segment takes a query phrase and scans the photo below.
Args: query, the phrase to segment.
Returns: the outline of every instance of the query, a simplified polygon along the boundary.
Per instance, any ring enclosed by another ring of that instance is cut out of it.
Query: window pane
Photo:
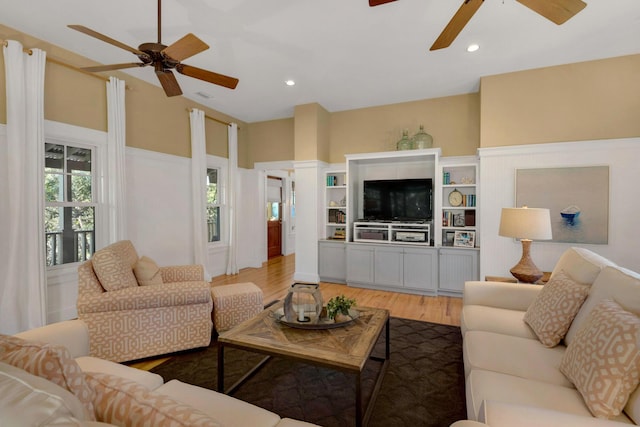
[[[88,203],[92,201],[92,179],[90,175],[70,175],[71,181],[71,202],[86,202]]]
[[[78,231],[94,231],[94,207],[72,207],[73,230]]]
[[[64,146],[62,145],[47,143],[45,143],[45,170],[48,172],[55,172],[62,173],[63,171]]]
[[[63,213],[63,208],[59,207],[45,207],[45,232],[50,233],[61,232],[63,227],[62,225]]]
[[[95,250],[94,227],[95,220],[93,207],[46,207],[45,212],[46,250],[47,266],[83,261],[89,258]]]
[[[220,241],[220,216],[219,218],[220,211],[220,207],[207,207],[207,220],[208,238],[208,242],[215,242]]]
[[[85,175],[91,175],[91,150],[87,149],[68,146],[67,149],[67,173]]]
[[[219,198],[218,191],[218,169],[207,169],[207,204],[211,205],[212,204],[219,204],[218,196]]]
[[[45,183],[44,187],[45,193],[45,201],[56,201],[60,202],[64,201],[63,188],[63,174],[47,173],[45,175]]]

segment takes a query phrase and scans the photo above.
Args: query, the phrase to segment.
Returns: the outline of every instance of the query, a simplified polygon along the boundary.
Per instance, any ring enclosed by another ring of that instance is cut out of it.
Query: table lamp
[[[529,208],[525,206],[521,208],[502,208],[499,232],[500,236],[516,238],[521,240],[522,244],[522,256],[519,262],[510,271],[515,278],[522,282],[529,283],[535,283],[543,276],[543,272],[535,265],[530,256],[530,248],[532,240],[548,240],[552,238],[550,215],[549,209],[539,208]]]

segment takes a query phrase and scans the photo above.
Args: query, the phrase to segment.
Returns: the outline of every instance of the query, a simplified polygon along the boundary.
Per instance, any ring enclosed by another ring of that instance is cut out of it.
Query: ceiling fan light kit
[[[515,0],[523,5],[549,20],[559,25],[562,24],[574,16],[587,6],[583,0]],[[464,0],[460,7],[445,27],[431,47],[430,51],[438,50],[449,47],[484,2],[484,0]],[[398,0],[369,0],[370,7],[377,6],[396,1]]]
[[[138,67],[153,66],[156,75],[167,96],[177,96],[183,93],[172,70],[184,75],[234,90],[239,82],[239,79],[180,63],[184,60],[208,49],[208,45],[194,35],[190,33],[168,46],[161,43],[161,0],[158,0],[158,41],[143,43],[136,49],[82,25],[67,25],[70,28],[135,54],[141,62],[114,64],[81,68],[89,72],[100,72]]]

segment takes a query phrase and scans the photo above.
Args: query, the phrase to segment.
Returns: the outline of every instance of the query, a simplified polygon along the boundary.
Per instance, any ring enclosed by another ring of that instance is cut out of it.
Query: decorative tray
[[[316,330],[337,328],[346,326],[354,322],[359,316],[359,311],[352,309],[349,310],[350,319],[342,322],[337,322],[327,317],[322,317],[316,321],[312,315],[310,320],[305,322],[301,322],[297,320],[287,321],[284,315],[284,310],[281,308],[271,312],[272,317],[277,321],[287,326],[299,329]]]

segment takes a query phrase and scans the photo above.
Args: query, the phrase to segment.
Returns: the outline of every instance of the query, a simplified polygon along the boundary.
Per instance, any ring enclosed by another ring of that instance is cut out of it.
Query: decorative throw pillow
[[[85,420],[84,408],[79,399],[67,390],[46,379],[33,375],[22,369],[0,362],[0,415],[2,420],[0,424],[7,426],[42,426],[46,425],[85,426],[78,420]]]
[[[575,282],[563,271],[559,271],[544,287],[526,311],[524,320],[533,330],[540,341],[547,347],[554,347],[562,340],[569,329],[573,320],[589,293],[589,287]]]
[[[560,371],[567,376],[584,398],[586,404],[593,415],[599,418],[611,418],[620,414],[633,390],[637,387],[640,381],[640,352],[639,348],[640,330],[640,319],[634,314],[626,311],[613,300],[602,300],[590,313],[584,326],[569,345],[561,361]]]
[[[161,277],[160,269],[157,264],[153,260],[146,256],[142,256],[137,262],[134,267],[133,271],[139,285],[142,286],[163,284],[162,275]]]
[[[106,248],[95,252],[92,258],[92,264],[95,272],[103,288],[107,291],[113,291],[126,288],[138,286],[136,278],[130,265],[117,253],[110,249]]]
[[[41,342],[24,340],[16,337],[5,335],[0,335],[0,361],[24,370],[33,375],[44,378],[74,394],[85,407],[85,418],[89,420],[95,420],[93,404],[93,392],[86,383],[84,373],[65,347]]]
[[[94,404],[98,420],[117,425],[125,425],[129,427],[144,426],[169,427],[221,427],[220,423],[210,417],[206,414],[186,404],[179,402],[168,396],[148,390],[147,388],[135,382],[116,376],[104,373],[86,372],[87,380],[96,393]]]

